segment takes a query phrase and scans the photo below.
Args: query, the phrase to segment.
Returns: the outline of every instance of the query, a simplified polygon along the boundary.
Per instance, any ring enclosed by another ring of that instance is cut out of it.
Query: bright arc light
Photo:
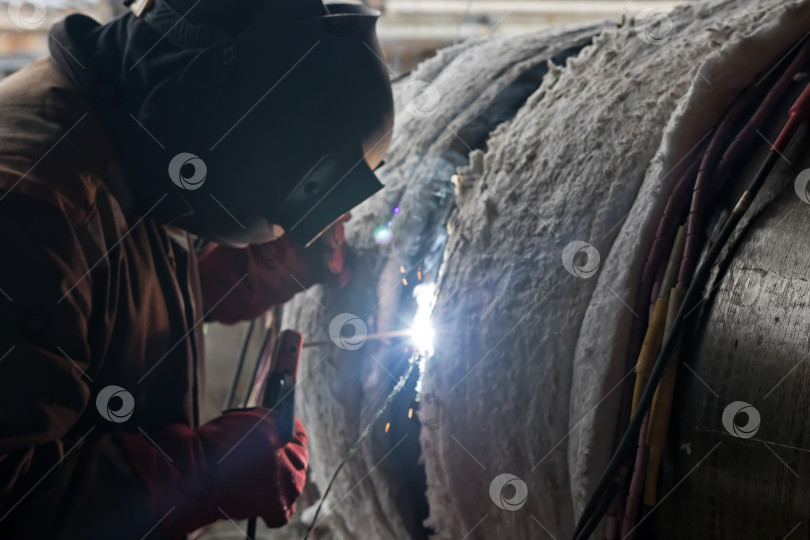
[[[384,226],[377,227],[373,233],[375,241],[378,245],[384,245],[389,243],[393,237],[393,233],[388,226],[382,225]]]
[[[431,283],[422,283],[415,287],[413,293],[417,303],[417,308],[411,329],[412,339],[414,345],[422,356],[429,356],[433,354],[434,350],[433,342],[435,333],[430,319],[434,305],[435,288],[435,284]]]

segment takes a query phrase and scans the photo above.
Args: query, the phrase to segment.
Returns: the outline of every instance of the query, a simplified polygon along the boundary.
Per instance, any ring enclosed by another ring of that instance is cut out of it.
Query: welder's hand
[[[165,516],[159,525],[165,537],[171,539],[178,538],[222,518],[243,519],[256,516],[264,519],[268,527],[279,527],[287,523],[295,510],[295,501],[304,489],[308,462],[307,435],[301,423],[296,418],[293,439],[287,442],[280,439],[276,412],[259,407],[229,411],[196,429],[180,424],[173,424],[153,434],[149,440],[136,434],[121,433],[122,445],[139,477],[145,484],[153,515],[157,518]]]
[[[350,266],[346,265],[347,246],[345,242],[345,232],[344,223],[350,220],[351,216],[348,212],[342,216],[309,247],[305,248],[296,244],[285,235],[277,240],[256,246],[255,248],[269,268],[282,268],[290,272],[305,289],[315,284],[322,283],[343,288],[351,276]]]
[[[317,282],[327,283],[339,287],[345,286],[351,276],[351,268],[346,264],[347,246],[345,242],[345,232],[344,223],[350,221],[351,215],[347,212],[308,249],[312,251],[313,266],[319,263],[323,264],[323,271]]]
[[[279,527],[287,523],[295,510],[295,502],[302,492],[305,484],[308,459],[306,430],[296,417],[293,440],[286,443],[279,438],[276,413],[263,408],[256,408],[228,412],[198,429],[208,462],[215,465],[215,483],[218,506],[233,519],[242,519],[255,516],[263,517],[268,527]]]
[[[288,301],[296,294],[318,283],[341,287],[347,283],[351,274],[350,266],[346,264],[347,250],[343,224],[351,218],[347,213],[307,249],[297,245],[286,234],[274,241],[242,248],[215,245],[200,256],[198,265],[204,308],[207,318],[229,324],[258,317],[271,307]]]

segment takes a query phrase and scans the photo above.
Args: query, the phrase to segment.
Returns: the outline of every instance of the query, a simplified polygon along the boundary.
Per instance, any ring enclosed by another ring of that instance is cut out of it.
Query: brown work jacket
[[[195,256],[189,235],[165,225],[166,219],[182,210],[182,198],[168,192],[149,212],[138,213],[116,167],[115,155],[90,107],[45,58],[0,82],[0,363],[0,539],[127,538],[156,537],[158,517],[151,514],[143,482],[129,465],[120,432],[138,433],[145,437],[171,422],[197,426],[203,385],[201,293]],[[99,391],[112,385],[124,389],[104,394]],[[134,397],[134,408],[125,400],[127,393]]]

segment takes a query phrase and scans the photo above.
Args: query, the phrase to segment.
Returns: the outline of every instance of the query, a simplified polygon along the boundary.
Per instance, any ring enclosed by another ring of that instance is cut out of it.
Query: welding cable
[[[728,180],[730,167],[738,162],[742,150],[749,146],[753,137],[786,94],[799,71],[807,69],[810,56],[810,42],[804,44],[784,71],[764,94],[763,78],[756,84],[748,87],[735,101],[723,118],[705,154],[714,154],[711,159],[703,158],[694,188],[693,203],[690,212],[689,226],[696,229],[703,217],[694,218],[693,212],[704,213],[708,201],[703,201],[707,192],[710,197],[716,194]],[[666,441],[680,348],[678,344],[670,357],[652,402],[646,432],[642,434],[647,451],[645,455],[647,466],[642,475],[644,486],[644,506],[653,507],[657,499],[657,488],[660,465]],[[718,163],[713,168],[708,164],[719,152],[719,141],[728,137],[733,124],[739,124],[742,114],[757,100],[761,101],[749,119],[727,147]],[[672,321],[682,302],[687,282],[678,287],[672,288],[666,334],[671,331]],[[689,272],[689,259],[695,260],[693,255],[684,258],[682,268]],[[637,483],[634,472],[633,482]]]
[[[256,517],[251,517],[248,521],[246,533],[246,540],[255,540],[256,538],[257,521]]]
[[[678,231],[666,267],[659,292],[636,366],[636,379],[633,397],[633,414],[637,409],[638,402],[647,385],[650,372],[665,337],[665,330],[669,308],[669,292],[675,283],[685,244],[685,229],[682,225]],[[619,530],[623,533],[634,528],[636,515],[640,506],[641,493],[649,457],[645,443],[650,415],[646,414],[639,432],[639,438],[629,492],[625,501],[624,513]]]
[[[678,338],[674,349],[667,363],[651,404],[648,426],[644,443],[648,450],[648,465],[644,482],[644,506],[651,507],[656,505],[659,473],[668,434],[670,417],[677,375],[678,360],[680,356],[681,339]],[[673,324],[678,311],[683,302],[684,289],[673,288],[670,293],[665,338],[671,333]]]
[[[657,265],[671,252],[673,239],[668,237],[675,234],[681,215],[688,211],[689,198],[698,169],[698,165],[705,151],[705,144],[701,143],[696,149],[696,157],[678,179],[659,221],[658,230],[645,266],[639,288],[643,292],[637,296],[635,310],[639,313],[645,312],[650,304],[649,298],[656,285],[660,285],[660,279],[656,281]],[[631,411],[633,394],[633,387],[628,387],[622,391],[619,408],[619,417],[614,430],[613,441],[618,442],[626,430],[632,417]],[[640,317],[633,319],[628,342],[626,358],[628,370],[640,353],[643,344],[644,330]],[[625,517],[626,502],[624,493],[619,490],[607,516],[613,520],[613,525],[607,524],[606,536],[613,526],[617,535]]]
[[[275,338],[274,331],[276,330],[274,322],[277,320],[274,312],[271,319],[266,321],[265,330],[259,350],[259,353],[255,363],[242,406],[245,407],[249,406],[248,400],[255,385],[260,368],[263,355],[271,341]],[[237,375],[234,380],[235,385],[242,367],[242,365],[251,334],[253,330],[255,319],[251,323],[248,334],[245,339],[240,357],[240,363],[237,369]],[[246,535],[246,540],[252,540],[256,538],[257,519],[255,516],[248,519]]]
[[[701,183],[698,173],[708,174],[706,153],[716,154],[716,140],[723,140],[732,128],[754,104],[758,103],[756,110],[725,150],[711,173],[715,180],[710,187],[710,195],[714,195],[731,176],[732,168],[739,160],[766,119],[770,117],[774,108],[781,100],[798,73],[806,68],[810,56],[810,40],[799,49],[783,72],[777,76],[769,88],[763,82],[773,76],[766,76],[742,92],[724,115],[712,138],[710,147],[699,152],[692,164],[676,183],[661,217],[653,244],[642,274],[641,291],[635,309],[639,314],[646,306],[645,295],[649,294],[649,302],[653,304],[657,296],[656,286],[661,282],[659,273],[665,263],[663,259],[672,243],[684,206],[687,214],[691,208],[689,202],[697,183]],[[637,358],[641,346],[642,332],[639,319],[635,319],[632,331],[628,356],[632,359]],[[768,71],[776,73],[778,64]],[[710,161],[717,160],[714,154]]]
[[[636,308],[639,312],[646,307],[646,291],[650,290],[651,308],[660,292],[660,283],[663,276],[661,262],[666,247],[670,242],[684,205],[689,213],[689,232],[696,229],[699,219],[695,219],[695,211],[705,206],[705,191],[715,194],[728,178],[731,165],[737,162],[743,151],[751,142],[753,136],[787,91],[797,73],[806,68],[810,52],[809,41],[796,54],[770,87],[762,84],[770,75],[764,77],[741,93],[724,115],[713,135],[707,148],[701,151],[688,170],[680,178],[671,194],[661,219],[651,251],[644,269]],[[647,478],[648,456],[641,441],[638,454],[643,460],[636,462],[626,503],[618,498],[616,508],[625,508],[621,528],[626,530],[629,523],[631,528],[636,520],[628,512],[635,508],[631,499],[638,499],[643,484],[646,504],[649,494],[654,497],[655,490],[649,487],[658,477]],[[650,424],[642,423],[641,438],[650,439],[645,430],[652,429],[654,447],[658,446],[663,432],[665,438],[668,410],[659,398],[658,414],[650,418]],[[729,145],[718,162],[719,142],[727,138],[733,126],[739,123],[743,115],[755,103],[759,103],[752,116]],[[639,356],[641,344],[641,319],[634,319],[628,349],[628,360]],[[619,420],[616,427],[616,441],[623,435],[631,415],[624,416],[629,408],[629,398],[624,392]],[[688,272],[690,279],[671,292],[681,301],[691,278],[694,266]],[[653,448],[650,446],[649,463],[657,470]],[[668,320],[676,314],[677,307],[670,305]],[[682,269],[690,267],[691,255],[681,265]],[[710,174],[713,180],[710,189],[705,189]],[[633,396],[636,404],[640,392],[636,391]],[[668,376],[665,371],[664,379],[669,383]],[[670,358],[669,365],[678,358]],[[659,425],[665,415],[664,426]],[[768,73],[775,72],[776,65]],[[654,397],[652,409],[656,409]],[[688,194],[692,201],[690,206]]]
[[[649,382],[638,403],[638,408],[581,516],[574,533],[574,540],[585,540],[592,534],[612,499],[610,492],[614,494],[619,487],[624,485],[629,468],[628,463],[632,458],[642,422],[651,404],[654,394],[683,328],[686,316],[698,302],[716,260],[744,214],[800,126],[810,118],[810,83],[808,83],[799,97],[790,109],[787,121],[754,178],[720,228],[715,242],[710,245],[706,256],[698,267],[688,288],[669,335],[663,344],[649,378]]]
[[[771,116],[777,104],[781,101],[791,85],[802,72],[806,72],[810,58],[810,40],[801,48],[782,75],[776,81],[767,93],[752,117],[729,145],[717,166],[715,175],[721,180],[712,189],[712,196],[721,188],[725,180],[730,177],[734,166],[748,149],[753,139],[757,136],[757,132]],[[762,84],[762,79],[757,84]]]
[[[267,350],[272,351],[272,345],[277,336],[276,328],[273,323],[266,327],[259,350],[247,388],[244,399],[241,406],[244,407],[253,406],[248,403],[251,397],[251,394],[256,383],[259,371],[262,367],[262,357]]]
[[[360,446],[370,434],[374,425],[378,419],[404,387],[419,359],[419,354],[415,349],[411,354],[409,361],[409,365],[406,371],[400,378],[380,408],[376,411],[360,436],[352,445],[347,453],[338,465],[332,475],[322,496],[311,522],[308,527],[303,540],[307,540],[318,522],[318,517],[339,473],[351,457],[356,453]],[[402,359],[406,355],[400,355],[398,360]]]
[[[638,402],[647,384],[649,374],[663,341],[670,332],[674,315],[670,301],[670,292],[674,287],[680,263],[683,256],[686,234],[685,226],[680,226],[677,232],[675,240],[668,259],[647,333],[637,365],[637,376],[633,403],[635,412]],[[623,533],[634,528],[641,500],[641,496],[648,465],[654,463],[654,456],[647,448],[645,444],[649,428],[654,425],[651,413],[646,416],[639,433],[639,443],[637,448],[634,471],[631,479],[630,488],[625,504],[624,516],[619,530]]]
[[[681,291],[681,297],[685,289],[674,288],[677,276],[691,258],[684,255],[686,237],[700,227],[702,215],[706,206],[704,193],[709,177],[718,185],[725,180],[714,173],[722,151],[722,142],[732,137],[732,130],[755,102],[762,101],[766,88],[751,85],[738,95],[722,117],[717,127],[711,130],[711,136],[677,184],[667,203],[666,209],[660,220],[655,240],[642,275],[639,308],[646,307],[646,290],[650,290],[650,315],[641,349],[637,352],[636,381],[633,393],[631,410],[626,422],[630,421],[637,408],[638,400],[646,387],[649,374],[680,305],[669,306],[670,291]],[[628,484],[628,491],[620,502],[624,510],[617,529],[623,539],[635,528],[643,493],[645,505],[650,466],[657,481],[658,452],[646,444],[651,431],[657,435],[667,427],[660,427],[661,407],[659,403],[657,416],[653,416],[656,401],[654,397],[651,409],[642,422],[632,474]],[[672,236],[683,212],[688,216],[688,228],[682,225],[678,230],[668,261],[664,259],[666,247],[673,242]],[[626,424],[617,426],[617,441],[626,428]],[[628,348],[628,356],[633,357],[634,348]],[[668,382],[667,371],[661,380]],[[641,320],[637,319],[634,325],[640,327]],[[688,282],[680,286],[688,286]]]
[[[650,373],[648,385],[639,400],[637,409],[617,449],[582,514],[574,534],[576,540],[586,540],[596,527],[618,488],[624,485],[629,468],[627,463],[631,457],[643,421],[666,364],[666,360],[672,352],[683,325],[687,311],[698,299],[713,264],[757,190],[764,179],[770,171],[779,155],[772,151],[761,168],[750,188],[745,192],[732,213],[728,217],[718,237],[718,241],[713,245],[704,261],[698,268],[673,325],[672,332],[664,342],[654,366]]]
[[[709,145],[700,150],[690,166],[679,179],[670,195],[659,223],[655,238],[643,271],[635,310],[640,313],[649,306],[646,299],[649,294],[650,318],[659,293],[665,265],[661,264],[666,250],[672,243],[675,230],[683,212],[688,214],[695,202],[702,202],[705,190],[713,197],[730,177],[731,167],[737,163],[757,132],[786,92],[798,73],[807,67],[807,61],[810,56],[810,41],[798,50],[782,73],[774,77],[778,63],[774,66],[755,84],[751,85],[736,97],[712,135]],[[637,460],[626,501],[620,491],[608,515],[616,522],[607,525],[608,530],[619,527],[617,516],[622,515],[621,528],[633,527],[635,522],[632,499],[639,499],[642,483],[644,487],[645,506],[649,501],[649,497],[655,497],[655,490],[649,487],[657,481],[657,472],[649,477],[647,467],[652,466],[657,471],[656,449],[665,441],[669,415],[669,406],[663,403],[667,400],[656,393],[651,409],[649,425],[642,424],[641,437],[651,440],[652,446],[640,443],[638,455],[642,457],[642,463]],[[627,350],[628,364],[642,353],[643,320],[633,319]],[[615,440],[619,441],[631,417],[631,398],[625,390],[622,394],[619,418],[615,431]],[[743,116],[755,103],[758,104],[753,114],[727,147],[718,162],[719,141],[727,139],[734,126],[739,124]],[[671,294],[681,302],[686,288],[674,288]],[[680,303],[673,305],[671,301],[667,319],[671,321]],[[668,389],[672,382],[666,370],[661,383]],[[708,189],[702,189],[710,175],[713,181]],[[669,368],[677,359],[677,349],[669,361]],[[695,230],[696,220],[689,219],[690,230]],[[632,398],[637,403],[640,392],[633,392]],[[776,79],[770,85],[761,83],[772,78]],[[647,455],[643,446],[649,447],[649,464]],[[645,437],[645,429],[651,430]],[[687,281],[681,287],[689,286]],[[625,509],[620,515],[619,508]]]
[[[255,326],[256,320],[251,320],[246,334],[243,341],[236,368],[235,369],[232,383],[230,387],[223,407],[223,411],[231,409],[233,407],[232,403],[240,379],[246,357],[247,351]]]
[[[711,169],[710,165],[722,138],[715,137],[702,163],[696,180],[687,221],[688,225],[684,260],[681,265],[678,281],[682,288],[687,288],[696,266],[699,251],[701,224],[707,197],[708,180]],[[785,71],[769,91],[749,121],[728,147],[726,154],[732,154],[732,148],[744,148],[746,139],[750,144],[750,139],[762,126],[789,88],[796,73],[806,68],[808,57],[810,57],[810,42],[806,42]],[[716,183],[722,185],[728,176],[728,168],[732,162],[718,163],[718,168],[722,165],[727,168],[716,175],[720,181]],[[730,123],[724,122],[718,132],[724,127],[730,130]]]
[[[677,305],[670,304],[667,317],[670,327],[694,271],[696,231],[700,230],[702,215],[707,204],[707,192],[710,197],[717,193],[730,177],[730,168],[735,164],[752,141],[754,136],[794,82],[796,74],[805,69],[810,57],[810,42],[806,42],[798,51],[783,72],[777,76],[770,86],[762,84],[777,67],[770,68],[767,75],[738,95],[715,130],[707,147],[693,162],[688,173],[681,180],[692,179],[691,204],[680,201],[687,193],[680,180],[667,204],[667,208],[659,223],[659,228],[642,276],[641,290],[646,291],[646,284],[651,282],[653,272],[658,275],[651,288],[651,300],[660,295],[663,266],[659,265],[663,248],[673,233],[672,226],[680,212],[675,210],[685,203],[689,209],[688,230],[692,253],[683,258],[680,274],[687,277],[671,293],[678,301]],[[621,530],[625,532],[635,528],[636,510],[643,490],[645,507],[654,505],[660,460],[668,426],[671,395],[680,347],[676,346],[652,403],[648,419],[641,424],[640,440],[626,504],[618,504],[625,507]],[[721,155],[721,142],[728,139],[734,126],[739,125],[743,116],[755,103],[759,103],[752,115]],[[633,397],[635,406],[641,393],[638,382]],[[616,432],[617,441],[626,427],[619,422]],[[644,295],[639,295],[638,310],[642,310]],[[628,348],[628,357],[633,358],[635,347]],[[634,323],[634,336],[638,331],[638,318]],[[691,172],[700,164],[697,174]]]

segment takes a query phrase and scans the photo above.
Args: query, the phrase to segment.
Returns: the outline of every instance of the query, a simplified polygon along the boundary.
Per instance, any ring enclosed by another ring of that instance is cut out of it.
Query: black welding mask
[[[389,143],[393,119],[393,103],[389,78],[374,30],[379,13],[359,4],[323,4],[318,0],[293,0],[287,12],[279,15],[277,2],[266,1],[235,34],[229,34],[212,25],[194,24],[171,4],[159,0],[152,5],[132,6],[137,15],[172,43],[185,50],[200,49],[180,73],[157,86],[145,105],[149,112],[149,126],[165,145],[169,159],[164,171],[194,212],[175,223],[201,237],[224,243],[241,244],[271,240],[280,228],[302,245],[308,245],[332,223],[382,187],[371,168],[378,162]]]

